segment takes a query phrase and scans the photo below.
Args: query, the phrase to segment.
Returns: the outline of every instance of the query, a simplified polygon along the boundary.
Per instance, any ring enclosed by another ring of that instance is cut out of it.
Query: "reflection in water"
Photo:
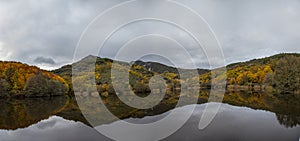
[[[257,126],[268,124],[269,125],[263,129],[271,131],[276,130],[276,132],[284,129],[289,131],[290,129],[298,131],[299,135],[300,115],[300,95],[277,95],[262,93],[249,94],[246,92],[226,92],[223,102],[240,107],[247,107],[254,109],[269,111],[273,113],[251,110],[247,108],[235,108],[238,110],[232,110],[231,113],[234,117],[228,118],[226,113],[225,115],[220,114],[222,118],[219,119],[215,124],[213,129],[221,132],[221,126],[236,126],[238,124],[248,124],[250,119],[253,122],[250,124],[261,123]],[[51,98],[17,99],[0,99],[0,104],[1,108],[0,115],[0,129],[7,129],[14,130],[20,128],[25,128],[31,125],[36,125],[37,129],[48,129],[49,127],[58,128],[56,122],[45,120],[48,122],[41,124],[35,124],[40,121],[48,118],[54,115],[61,117],[67,120],[76,121],[89,125],[83,116],[76,102],[75,98],[57,97]],[[178,95],[164,97],[166,98],[158,105],[151,109],[141,110],[126,106],[117,98],[112,96],[103,100],[109,110],[118,117],[122,119],[133,118],[143,118],[142,120],[136,119],[134,120],[136,121],[128,120],[130,122],[151,122],[154,120],[158,120],[166,116],[166,112],[174,108],[178,99]],[[106,115],[104,114],[94,120],[101,120],[98,125],[109,124],[115,121],[114,119],[108,119]],[[209,91],[202,91],[198,99],[198,103],[201,104],[206,103],[209,96]],[[186,137],[190,134],[186,133],[190,128],[198,125],[195,119],[195,123],[183,131],[179,132]],[[189,99],[193,99],[197,98],[196,96],[186,95],[187,96],[182,98],[188,103]],[[236,134],[230,133],[233,136],[240,137],[240,131],[232,127]],[[80,125],[76,131],[81,130],[81,126],[84,126],[84,129],[92,130],[93,129],[83,125]],[[101,107],[90,112],[101,112]],[[246,111],[253,111],[251,112],[237,112],[242,109],[248,109]],[[3,131],[0,135],[0,141],[4,136]],[[255,127],[251,127],[251,133],[255,131]],[[288,134],[295,135],[294,131]],[[228,125],[221,124],[224,123],[231,123]],[[264,119],[265,115],[269,119]],[[236,113],[244,115],[245,116],[241,116]],[[154,116],[153,118],[145,116]],[[91,100],[99,100],[97,99],[88,99]],[[152,120],[144,120],[149,118]],[[225,128],[223,132],[227,132]],[[96,138],[98,136],[93,134]],[[198,114],[197,117],[201,117]],[[261,136],[258,133],[257,136]]]
[[[288,128],[292,128],[300,125],[300,116],[294,116],[284,115],[276,114],[278,120],[281,125],[283,125]]]
[[[236,93],[230,93],[226,94],[223,101],[224,103],[228,103],[232,105],[249,107],[250,108],[263,110],[270,111],[276,113],[277,117],[278,120],[280,124],[288,128],[289,127],[294,127],[300,125],[299,119],[300,117],[300,95],[275,95],[275,96],[271,94],[249,94],[240,92],[238,93],[234,92]]]
[[[204,130],[198,130],[198,124],[206,104],[196,105],[196,108],[192,116],[184,126],[174,134],[164,140],[169,141],[185,140],[192,141],[204,140],[217,141],[223,140],[228,141],[237,141],[241,140],[246,141],[261,140],[284,141],[297,141],[299,137],[300,126],[288,129],[278,124],[277,120],[274,113],[242,107],[232,106],[227,104],[223,104],[222,107],[213,122]],[[14,131],[0,130],[0,139],[7,141],[51,141],[55,140],[64,141],[83,141],[81,140],[97,141],[110,140],[97,132],[93,129],[79,122],[70,121],[54,115],[53,117],[23,129],[19,129]],[[170,112],[168,112],[163,114],[149,117],[145,117],[141,119],[135,119],[131,118],[124,121],[141,124],[152,122],[164,116]],[[192,106],[185,106],[180,108],[174,109],[174,111],[184,115],[187,110],[192,110]],[[150,130],[146,132],[150,135],[155,136],[156,131]],[[172,122],[180,122],[180,117],[173,117]],[[109,125],[120,127],[119,122],[115,122]],[[108,125],[102,125],[96,128],[104,128]],[[216,103],[207,103],[211,105]],[[139,136],[137,134],[131,136]]]
[[[272,94],[263,93],[249,94],[246,92],[227,92],[224,97],[223,103],[227,103],[232,105],[252,108],[253,109],[257,109],[269,111],[278,114],[283,115],[286,117],[294,117],[290,119],[292,120],[296,119],[300,117],[300,95],[279,95],[275,96]],[[156,106],[151,109],[141,110],[130,107],[121,102],[118,98],[114,97],[110,97],[103,100],[109,110],[120,119],[133,118],[141,118],[147,116],[151,116],[161,114],[166,112],[172,109],[176,106],[178,98],[175,94],[173,97],[166,97],[160,104]],[[89,124],[82,115],[76,103],[76,99],[72,99],[68,107],[63,111],[56,115],[72,120],[80,121]],[[94,121],[100,121],[97,125],[107,124],[115,121],[115,119],[111,119],[105,114],[99,114],[102,116],[95,116]],[[198,104],[206,103],[209,96],[209,91],[202,91],[198,99]],[[92,110],[90,114],[100,113],[103,112],[101,106],[99,108]],[[192,99],[197,98],[195,94],[195,97],[183,97],[182,99],[188,102]],[[94,104],[97,100],[99,103],[99,99],[87,99],[87,101],[92,101]],[[295,122],[295,124],[300,125],[299,122]],[[285,126],[289,126],[281,122]]]
[[[168,138],[167,140],[193,140],[226,141],[252,141],[256,140],[261,141],[298,141],[300,134],[300,126],[292,128],[286,128],[278,123],[274,113],[260,110],[254,110],[249,108],[243,107],[239,107],[223,104],[220,111],[210,125],[204,130],[197,130],[197,124],[201,117],[202,111],[206,104],[197,106],[194,116],[176,133]],[[183,108],[183,111],[188,110],[188,106]],[[212,102],[208,104],[213,104]]]
[[[97,138],[99,137],[99,133],[92,128],[89,127],[80,122],[76,122],[64,119],[60,117],[54,116],[47,119],[39,122],[26,128],[14,130],[0,130],[0,140],[3,141],[85,141],[83,140],[90,141],[99,141]]]
[[[22,99],[0,99],[0,108],[1,106],[0,115],[0,129],[12,129],[23,128],[35,123],[43,119],[47,119],[48,117],[57,113],[66,105],[67,99],[66,97],[55,97],[51,98],[44,98]]]

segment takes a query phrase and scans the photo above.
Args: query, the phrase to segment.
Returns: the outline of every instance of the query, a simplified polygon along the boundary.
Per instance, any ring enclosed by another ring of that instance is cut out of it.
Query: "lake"
[[[176,133],[163,140],[181,140],[195,141],[202,140],[217,141],[221,140],[236,141],[242,140],[249,141],[257,140],[288,141],[298,141],[300,136],[300,97],[297,95],[273,95],[260,93],[236,92],[228,92],[225,96],[220,111],[209,126],[203,130],[198,130],[198,124],[204,109],[207,104],[216,104],[211,102],[207,103],[207,92],[202,92],[197,105],[188,105],[174,109],[170,106],[163,105],[146,112],[138,111],[127,116],[128,111],[134,110],[127,107],[121,106],[119,102],[111,103],[117,99],[112,98],[107,100],[107,107],[114,110],[116,106],[120,106],[114,113],[128,122],[141,124],[156,121],[163,118],[171,112],[176,112],[182,115],[196,107],[191,117]],[[0,141],[78,141],[87,140],[91,141],[110,140],[96,131],[95,129],[90,127],[87,121],[85,120],[77,106],[75,99],[68,97],[55,97],[51,98],[19,99],[0,99],[1,106],[0,129]],[[104,123],[95,128],[104,128],[109,125],[117,127],[122,126],[119,121],[108,120]],[[181,116],[173,117],[172,122],[180,122]],[[156,131],[149,131],[149,136],[155,136]]]

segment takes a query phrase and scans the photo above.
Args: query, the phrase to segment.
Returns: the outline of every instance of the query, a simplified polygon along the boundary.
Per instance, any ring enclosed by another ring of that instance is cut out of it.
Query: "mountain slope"
[[[17,62],[6,62],[0,61],[0,97],[9,97],[13,96],[26,97],[49,96],[56,95],[61,95],[65,93],[68,89],[68,85],[67,85],[65,80],[59,76],[38,68],[38,67],[28,65]]]
[[[300,54],[296,53],[283,53],[272,56],[268,57],[259,59],[254,59],[249,61],[236,63],[228,65],[226,74],[227,78],[227,85],[251,86],[251,90],[256,86],[260,87],[261,90],[263,86],[271,86],[281,93],[298,93],[300,85],[300,64]],[[205,74],[200,76],[200,82],[209,86],[211,82],[210,73]],[[284,89],[291,89],[289,90],[282,90]]]
[[[300,54],[296,53],[284,53],[268,57],[259,59],[254,59],[249,61],[236,63],[226,66],[227,70],[226,76],[227,78],[226,80],[228,85],[252,86],[256,85],[260,86],[271,86],[275,87],[281,85],[286,85],[282,83],[278,83],[282,76],[278,76],[280,67],[288,66],[286,62],[292,62],[288,60],[298,61],[300,57]],[[133,88],[136,92],[145,92],[149,91],[148,83],[150,78],[154,75],[160,75],[166,79],[168,83],[168,89],[171,90],[175,89],[180,86],[180,80],[177,68],[172,67],[162,64],[156,62],[152,62],[134,61],[130,70],[130,83]],[[100,93],[102,92],[115,93],[111,84],[111,76],[110,71],[113,60],[105,58],[101,58],[93,56],[89,56],[71,65],[68,65],[54,71],[52,72],[66,79],[71,86],[72,69],[72,65],[80,66],[80,68],[85,68],[87,64],[92,63],[96,60],[95,75],[97,85]],[[204,88],[210,88],[211,80],[211,74],[209,70],[202,69],[198,69],[200,85]],[[293,72],[294,74],[298,74],[296,71],[299,71],[300,66],[299,68],[296,64],[287,68],[295,71],[288,71],[289,72]],[[119,62],[115,61],[117,63],[120,70],[125,69],[124,65],[128,63],[123,62]],[[223,76],[216,77],[216,81],[221,80],[225,77]],[[297,84],[288,84],[291,85],[298,85],[298,80],[292,82]],[[189,70],[185,70],[184,73],[189,73]],[[76,79],[78,81],[82,81],[84,80]],[[277,65],[282,61],[281,65]],[[300,78],[297,75],[296,79]]]
[[[279,54],[278,54],[271,56],[258,59],[253,59],[249,61],[243,62],[239,62],[231,64],[227,66],[227,69],[232,69],[236,67],[243,66],[260,65],[264,65],[269,64],[274,66],[275,64],[276,66],[277,61],[287,56],[293,56],[300,57],[300,53],[281,53]]]

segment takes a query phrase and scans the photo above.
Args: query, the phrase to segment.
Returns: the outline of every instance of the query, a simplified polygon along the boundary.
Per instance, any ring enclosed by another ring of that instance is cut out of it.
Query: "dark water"
[[[163,140],[190,140],[229,141],[238,141],[242,140],[251,141],[255,140],[290,141],[299,141],[300,133],[300,97],[296,95],[277,96],[266,94],[251,94],[244,92],[231,92],[226,94],[220,111],[210,125],[203,130],[199,130],[198,126],[204,107],[208,104],[216,104],[214,103],[206,103],[207,94],[203,93],[200,97],[199,102],[192,116],[185,125],[174,134]],[[0,114],[0,141],[80,141],[85,140],[94,141],[111,140],[100,134],[94,129],[90,127],[80,112],[74,99],[66,97],[56,97],[52,98],[24,99],[22,100],[10,99],[1,99],[0,102],[1,109]],[[192,110],[193,105],[188,105],[183,107],[171,109],[159,107],[163,110],[156,113],[152,111],[150,115],[141,112],[133,113],[139,117],[144,118],[129,118],[124,120],[129,122],[140,123],[150,123],[164,117],[170,112],[169,110],[175,111],[183,115],[188,111]],[[118,110],[117,115],[125,115],[129,109],[121,106]],[[122,125],[117,121],[109,121],[105,123],[117,127]],[[172,122],[180,122],[180,117],[173,117]],[[112,109],[118,105],[108,101]],[[155,131],[149,131],[149,135],[155,136]],[[102,128],[108,125],[103,124],[96,128]]]

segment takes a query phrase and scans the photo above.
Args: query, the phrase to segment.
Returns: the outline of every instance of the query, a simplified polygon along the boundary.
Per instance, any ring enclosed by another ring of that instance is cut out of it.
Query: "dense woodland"
[[[42,70],[36,67],[16,62],[0,62],[0,97],[11,97],[15,96],[20,97],[30,97],[49,96],[62,95],[66,93],[72,94],[72,81],[79,82],[75,84],[82,84],[91,77],[95,77],[97,89],[101,96],[107,97],[116,93],[111,82],[111,69],[113,61],[109,59],[96,57],[92,56],[88,56],[80,61],[73,64],[64,66],[61,68],[50,72]],[[255,59],[250,61],[232,64],[227,66],[227,72],[216,77],[215,81],[221,80],[226,77],[227,86],[243,86],[253,91],[255,86],[261,90],[269,89],[274,93],[280,94],[299,93],[300,79],[300,54],[279,54],[273,56],[260,59]],[[125,67],[127,64],[123,62],[117,62],[117,69],[125,71],[129,71],[129,79],[130,88],[137,94],[142,96],[145,94],[150,93],[149,81],[155,74],[163,77],[166,82],[167,93],[171,94],[175,92],[179,92],[182,84],[188,81],[197,81],[202,89],[207,89],[211,87],[211,71],[203,69],[198,69],[199,77],[192,78],[192,80],[181,80],[177,69],[158,63],[137,61],[132,64],[129,70]],[[83,69],[81,75],[72,78],[72,65]],[[94,85],[85,85],[80,91],[86,95],[93,86]],[[95,61],[96,59],[95,72],[88,70],[84,70],[91,63]],[[185,73],[190,73],[190,70],[181,69]],[[239,89],[239,87],[232,87],[235,89]]]
[[[31,66],[17,62],[0,62],[0,97],[32,97],[49,96],[62,95],[66,93],[69,88],[65,80],[59,76],[49,72],[45,71],[33,66]]]
[[[269,57],[242,62],[229,65],[225,68],[227,69],[226,75],[222,74],[216,77],[215,81],[219,81],[226,79],[227,86],[235,86],[234,89],[240,89],[242,88],[251,91],[255,90],[258,91],[263,91],[267,89],[273,93],[280,94],[299,93],[300,80],[300,69],[299,71],[300,54],[285,53],[287,54],[280,54]],[[187,81],[198,81],[201,88],[206,89],[211,88],[211,72],[207,70],[201,69],[198,70],[199,76],[198,78],[192,78],[192,80],[180,80],[180,76],[178,73],[177,69],[154,62],[148,62],[136,61],[129,71],[131,88],[137,93],[146,93],[150,91],[148,86],[149,80],[153,75],[160,75],[167,81],[167,93],[173,93],[180,89],[181,85]],[[111,68],[112,60],[108,59],[96,58],[93,56],[89,56],[73,65],[79,65],[80,68],[84,68],[85,65],[96,60],[95,70],[95,74],[98,91],[105,96],[116,93],[115,92],[111,83],[111,76],[110,72]],[[55,74],[59,75],[68,80],[72,79],[71,78],[72,66],[69,65],[54,71]],[[88,78],[80,77],[75,77],[74,81],[83,82]],[[124,69],[124,63],[121,62],[117,64],[120,70]],[[189,73],[189,70],[182,70],[186,73]],[[87,77],[90,75],[81,75]],[[85,86],[87,88],[93,86]],[[94,72],[87,72],[91,74]],[[87,91],[86,89],[81,91]]]
[[[227,78],[227,85],[248,86],[252,90],[254,86],[258,86],[261,90],[267,87],[271,87],[275,93],[287,94],[288,93],[299,93],[300,83],[300,54],[279,54],[269,57],[260,59],[256,59],[246,62],[232,64],[227,66],[227,70],[226,74]],[[208,73],[199,76],[201,84],[209,85],[211,82],[210,73]],[[225,76],[220,75],[220,78]]]

